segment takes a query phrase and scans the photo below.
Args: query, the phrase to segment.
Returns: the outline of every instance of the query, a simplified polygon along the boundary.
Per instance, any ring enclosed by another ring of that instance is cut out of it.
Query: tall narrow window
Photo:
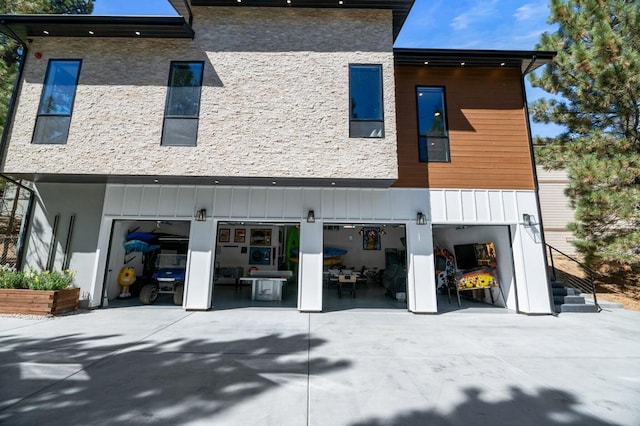
[[[67,141],[70,125],[76,89],[82,60],[49,60],[43,91],[41,97],[32,143],[37,144],[65,144]]]
[[[201,90],[204,62],[172,62],[170,71],[162,137],[162,145],[175,146],[196,146],[197,137]]]
[[[444,94],[444,88],[440,87],[417,87],[417,94],[418,125],[419,159],[420,162],[450,162],[449,141]]]
[[[382,70],[381,65],[350,65],[350,137],[357,138],[380,138],[384,137],[384,125],[382,91]]]

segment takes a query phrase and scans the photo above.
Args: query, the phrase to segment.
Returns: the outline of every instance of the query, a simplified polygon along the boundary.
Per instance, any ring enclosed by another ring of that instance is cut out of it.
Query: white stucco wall
[[[392,180],[397,178],[394,75],[393,67],[391,10],[193,7],[195,39],[69,38],[62,39],[35,37],[30,45],[4,173],[93,174],[118,175],[342,178]],[[63,58],[83,59],[67,145],[32,145],[31,141],[48,60]],[[205,61],[197,147],[160,146],[170,61]],[[349,138],[349,67],[351,63],[381,64],[383,69],[385,138]]]
[[[70,248],[70,256],[69,269],[75,271],[75,285],[81,288],[81,300],[92,299],[94,266],[98,244],[99,229],[105,190],[105,185],[93,184],[64,184],[40,183],[35,185],[36,199],[30,225],[25,254],[25,267],[32,267],[38,269],[45,269],[51,245],[54,220],[56,215],[59,215],[53,270],[58,270],[62,269],[64,258],[64,249],[66,245],[71,216],[75,215]]]

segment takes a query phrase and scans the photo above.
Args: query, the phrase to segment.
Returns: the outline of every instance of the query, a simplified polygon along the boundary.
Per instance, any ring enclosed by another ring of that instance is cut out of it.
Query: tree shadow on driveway
[[[213,342],[205,339],[179,338],[158,342],[145,340],[129,345],[100,343],[119,335],[106,335],[89,338],[74,334],[48,339],[26,339],[21,336],[0,337],[0,423],[13,425],[26,424],[104,425],[135,424],[182,424],[199,421],[210,424],[244,418],[251,422],[278,424],[283,419],[293,420],[293,424],[306,424],[308,373],[321,374],[349,367],[349,361],[332,361],[322,358],[309,358],[309,349],[324,344],[324,339],[309,339],[307,334],[282,335],[275,333],[256,338]]]
[[[546,388],[536,392],[525,392],[520,387],[510,387],[510,395],[507,399],[491,400],[491,392],[474,387],[470,387],[463,390],[465,400],[445,411],[432,409],[410,411],[383,419],[379,418],[370,418],[353,424],[352,426],[425,426],[482,425],[491,426],[504,425],[533,426],[611,426],[615,424],[585,413],[579,410],[580,403],[577,398],[570,393],[562,390]]]

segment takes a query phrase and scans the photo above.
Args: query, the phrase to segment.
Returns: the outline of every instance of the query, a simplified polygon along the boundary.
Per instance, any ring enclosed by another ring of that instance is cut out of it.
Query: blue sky
[[[470,49],[523,50],[534,50],[540,35],[545,31],[554,31],[553,27],[545,22],[549,14],[548,0],[416,0],[412,10],[405,23],[402,31],[396,41],[395,47]],[[136,15],[174,15],[175,12],[167,0],[94,0],[94,14],[107,15],[113,14]],[[561,130],[559,126],[532,123],[533,134],[540,136],[553,136]],[[531,88],[527,82],[527,95],[529,101],[548,96],[543,90]]]

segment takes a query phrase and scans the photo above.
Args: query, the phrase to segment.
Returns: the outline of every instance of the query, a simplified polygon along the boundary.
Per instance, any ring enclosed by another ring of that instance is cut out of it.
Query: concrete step
[[[571,312],[578,313],[597,313],[598,311],[596,306],[592,304],[564,304],[559,306],[558,312],[563,313],[567,313]]]
[[[621,303],[605,301],[598,299],[598,303],[602,309],[624,309],[624,307]],[[584,293],[580,295],[585,298],[585,303],[589,304],[593,304],[594,303],[591,294],[586,294]]]
[[[571,295],[554,295],[554,304],[560,305],[563,304],[585,304],[585,297],[581,296]]]
[[[575,295],[579,295],[579,292],[572,288],[568,287],[561,287],[559,288],[552,288],[552,291],[554,296]]]

